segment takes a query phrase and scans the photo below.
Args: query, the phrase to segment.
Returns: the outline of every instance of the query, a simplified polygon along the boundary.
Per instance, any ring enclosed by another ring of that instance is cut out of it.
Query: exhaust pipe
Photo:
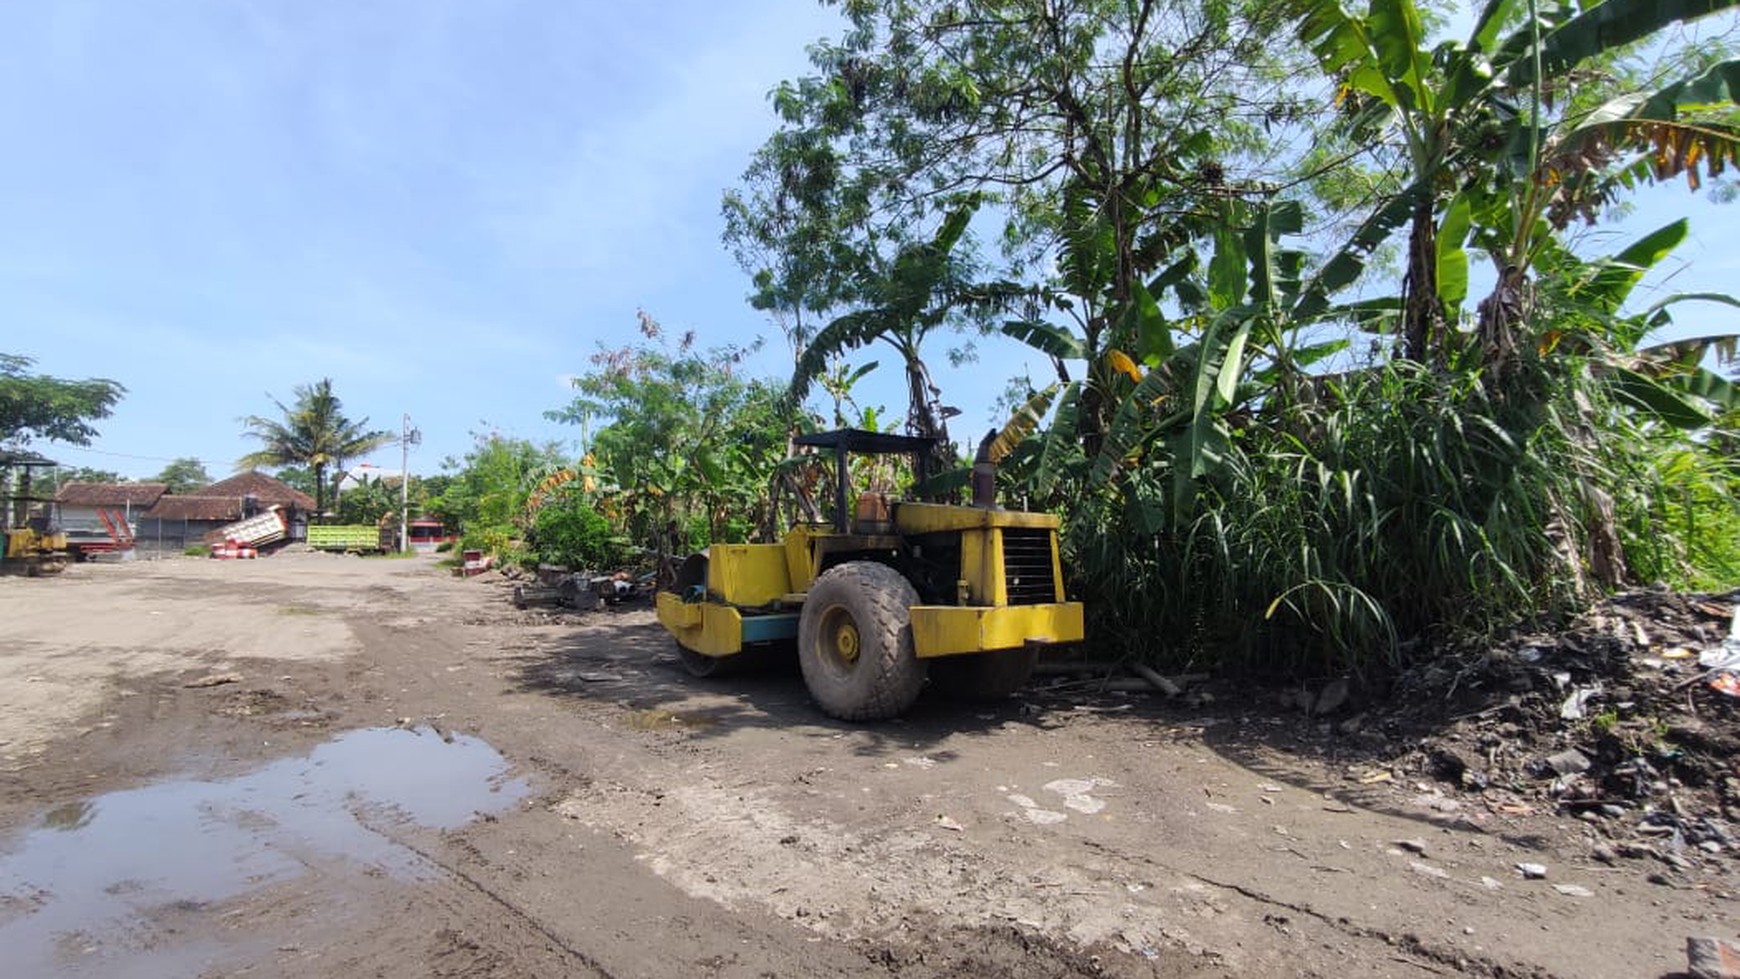
[[[996,496],[995,479],[997,468],[996,464],[991,458],[991,447],[997,436],[997,430],[991,429],[979,445],[973,464],[971,480],[972,494],[972,507],[991,509],[996,509]]]

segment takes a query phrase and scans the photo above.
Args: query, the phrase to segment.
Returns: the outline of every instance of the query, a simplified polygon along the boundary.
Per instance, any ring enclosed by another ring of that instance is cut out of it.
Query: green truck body
[[[307,544],[315,549],[330,551],[378,551],[383,549],[381,530],[371,525],[312,525],[307,528]]]

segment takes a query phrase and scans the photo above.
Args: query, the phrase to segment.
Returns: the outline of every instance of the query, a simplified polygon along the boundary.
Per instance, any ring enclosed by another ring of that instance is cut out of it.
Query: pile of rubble
[[[1675,872],[1740,853],[1740,591],[1721,596],[1637,590],[1617,595],[1564,626],[1548,630],[1517,629],[1497,642],[1445,651],[1404,672],[1389,695],[1369,709],[1362,723],[1385,733],[1396,751],[1389,768],[1400,777],[1433,780],[1506,811],[1553,810],[1588,822],[1598,858],[1654,857]]]
[[[510,600],[516,609],[563,608],[584,611],[600,610],[610,605],[647,600],[656,589],[656,576],[652,573],[634,574],[627,570],[611,572],[575,571],[563,566],[541,565],[534,574],[510,566],[501,570],[502,577],[513,582]]]

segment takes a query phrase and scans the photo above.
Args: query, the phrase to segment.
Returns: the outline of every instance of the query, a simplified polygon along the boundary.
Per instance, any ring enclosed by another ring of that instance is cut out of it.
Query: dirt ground
[[[1655,861],[1615,858],[1601,826],[1545,805],[1489,805],[1347,751],[1324,754],[1320,721],[1230,695],[1169,701],[1140,694],[1038,691],[989,708],[926,696],[902,721],[861,727],[831,722],[812,709],[795,669],[706,681],[689,678],[644,606],[583,614],[515,612],[502,582],[452,578],[429,559],[393,560],[286,553],[253,562],[178,560],[75,566],[56,579],[0,578],[0,936],[9,975],[786,977],[1663,976],[1684,972],[1687,936],[1737,937],[1735,862],[1718,843],[1669,875]]]

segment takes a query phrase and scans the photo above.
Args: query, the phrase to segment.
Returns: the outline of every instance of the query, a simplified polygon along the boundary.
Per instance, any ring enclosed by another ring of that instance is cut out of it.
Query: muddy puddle
[[[306,756],[278,761],[247,775],[219,781],[173,781],[98,796],[48,811],[36,826],[13,840],[0,842],[0,942],[8,975],[164,976],[200,974],[219,957],[242,951],[235,945],[181,941],[196,921],[216,918],[218,905],[262,887],[314,874],[329,878],[363,874],[418,881],[441,871],[388,836],[394,826],[459,827],[479,813],[501,810],[528,794],[526,782],[506,777],[506,762],[484,741],[417,728],[352,731],[316,748]]]

